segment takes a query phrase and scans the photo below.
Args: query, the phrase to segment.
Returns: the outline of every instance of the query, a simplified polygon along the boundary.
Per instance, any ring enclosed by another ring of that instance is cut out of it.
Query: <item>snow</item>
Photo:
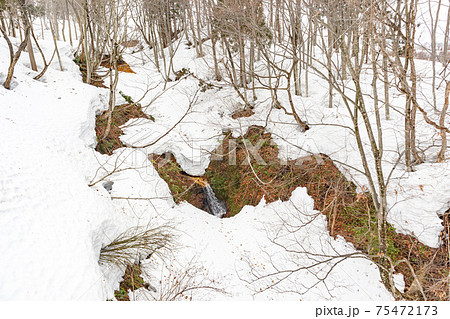
[[[154,142],[181,119],[184,119],[170,133],[153,145],[145,149],[150,153],[162,154],[170,151],[184,170],[191,175],[202,175],[209,164],[209,153],[219,145],[222,131],[232,131],[234,136],[244,135],[250,125],[266,126],[279,148],[281,160],[295,159],[315,153],[328,154],[345,176],[356,183],[361,190],[368,190],[367,179],[362,173],[363,169],[354,135],[348,128],[353,126],[352,121],[339,96],[335,94],[335,108],[328,109],[328,86],[321,78],[310,75],[310,93],[308,97],[294,97],[298,113],[312,128],[302,135],[293,118],[280,110],[273,110],[269,113],[271,99],[268,92],[259,91],[253,117],[231,120],[231,114],[239,108],[240,104],[233,89],[226,87],[203,92],[189,109],[189,101],[197,90],[197,82],[191,78],[170,84],[165,91],[159,83],[159,89],[144,99],[143,105],[150,104],[146,112],[156,117],[159,122],[142,121],[137,125],[128,126],[122,139],[126,145],[143,146]],[[396,164],[404,146],[402,109],[405,99],[395,89],[391,87],[392,102],[391,120],[383,122],[384,157],[383,161],[385,178],[395,168],[388,186],[389,221],[401,233],[412,235],[430,247],[438,247],[440,234],[443,228],[439,216],[450,207],[448,175],[445,164],[434,163],[438,148],[432,146],[440,143],[439,132],[425,123],[419,112],[417,123],[417,143],[420,149],[426,149],[424,156],[427,163],[418,167],[416,172],[405,174],[402,163]],[[182,44],[174,60],[175,70],[188,66],[190,70],[206,79],[213,79],[212,73],[205,72],[205,65],[212,65],[207,46],[205,58],[196,60],[194,49],[186,50]],[[146,88],[155,84],[155,78],[149,81],[148,70],[154,66],[147,62],[142,74],[133,75],[133,84],[139,93],[133,96],[138,100]],[[419,81],[419,102],[436,122],[438,117],[430,108],[431,93],[426,93],[430,85],[427,81]],[[416,67],[423,80],[431,76],[430,62],[417,60]],[[363,73],[364,88],[370,95],[372,74],[367,68]],[[372,172],[374,167],[367,136],[362,134]],[[437,105],[443,105],[444,90],[437,90]],[[280,92],[279,97],[281,103],[288,106],[287,97]],[[138,58],[134,58],[136,69],[141,67]],[[373,109],[369,115],[375,123]],[[162,94],[155,102],[151,99]],[[127,88],[132,86],[123,84]]]
[[[202,175],[210,163],[210,152],[220,144],[224,132],[230,130],[234,136],[243,135],[251,125],[266,125],[280,151],[280,160],[296,159],[311,153],[324,153],[331,157],[342,172],[362,189],[368,185],[365,177],[357,171],[361,166],[353,135],[345,127],[350,120],[338,98],[336,108],[327,109],[327,86],[319,79],[312,76],[309,97],[295,97],[298,112],[312,127],[302,134],[292,118],[277,109],[268,114],[267,93],[260,92],[253,117],[234,120],[230,117],[240,104],[233,89],[223,84],[205,92],[198,92],[198,81],[191,77],[165,84],[152,63],[140,54],[126,54],[125,58],[137,74],[121,74],[118,89],[142,104],[145,112],[155,118],[155,122],[145,119],[135,119],[124,125],[122,139],[126,146],[139,147],[118,149],[111,157],[95,152],[95,115],[107,108],[107,91],[81,83],[81,73],[72,61],[73,50],[67,43],[59,42],[64,72],[55,60],[41,81],[31,80],[36,74],[29,67],[25,53],[16,68],[12,91],[0,87],[0,266],[1,279],[0,299],[99,300],[112,299],[123,274],[116,266],[98,264],[100,249],[129,227],[170,224],[176,236],[172,252],[165,259],[155,258],[143,262],[144,276],[157,291],[151,292],[142,287],[131,296],[134,300],[167,299],[176,277],[188,273],[193,277],[189,285],[215,287],[194,289],[187,295],[195,300],[271,300],[392,300],[392,296],[381,283],[378,268],[359,253],[341,237],[335,239],[329,236],[325,217],[313,209],[313,202],[304,188],[297,188],[289,201],[266,204],[263,199],[257,207],[247,206],[233,218],[219,219],[186,203],[176,205],[165,182],[160,178],[148,159],[149,154],[171,152],[184,170],[191,175]],[[389,220],[399,232],[413,235],[426,245],[437,248],[442,227],[438,215],[450,207],[449,162],[418,165],[416,172],[406,174],[402,168],[395,171],[388,192]],[[402,146],[401,116],[394,113],[392,121],[384,121],[386,174],[391,169]],[[199,77],[209,80],[213,78],[207,66],[211,64],[207,46],[205,59],[195,58],[195,50],[180,45],[173,65],[176,71],[186,66]],[[418,125],[418,142],[423,143],[438,139],[420,118]],[[264,289],[280,276],[264,276],[280,269],[298,269],[273,289]],[[4,81],[8,52],[5,42],[0,40],[0,82]],[[47,56],[52,54],[53,42],[41,40],[40,44]],[[103,181],[114,182],[109,193],[100,180],[115,171]],[[330,257],[349,253],[351,258],[344,259],[337,257],[321,264]],[[392,103],[401,109],[402,101],[400,97]],[[300,269],[311,265],[314,260],[320,264],[309,269]],[[401,286],[400,276],[395,276],[396,285]],[[427,65],[424,61],[417,66],[425,70]],[[280,94],[280,101],[286,102],[286,97]]]
[[[403,274],[399,273],[395,274],[393,276],[394,283],[396,287],[399,291],[404,292],[405,290],[405,285],[404,278]]]
[[[418,3],[417,21],[416,42],[425,48],[429,48],[432,42],[431,37],[431,31],[430,26],[435,23],[437,27],[436,32],[436,40],[437,52],[442,52],[445,41],[445,29],[447,21],[448,9],[449,4],[444,1],[438,0],[420,0]],[[440,3],[439,15],[437,14],[439,3]]]
[[[108,236],[114,236],[114,229],[120,229],[122,217],[115,211],[103,188],[88,188],[87,183],[90,173],[97,166],[96,155],[91,148],[95,140],[93,130],[96,111],[103,107],[102,98],[103,92],[81,83],[79,74],[70,58],[71,47],[65,46],[60,49],[64,55],[65,73],[51,68],[42,82],[31,80],[32,72],[22,62],[17,65],[15,76],[16,87],[10,91],[0,88],[0,131],[3,137],[0,141],[0,227],[1,253],[0,268],[3,274],[0,292],[0,299],[54,299],[105,299],[111,296],[111,287],[103,279],[102,271],[97,261],[101,246],[109,242]],[[3,41],[0,46],[0,55],[4,57],[8,54]],[[0,59],[0,70],[7,69],[6,59]]]
[[[294,191],[290,201],[267,204],[263,199],[257,207],[245,206],[239,214],[230,219],[218,219],[185,203],[165,213],[177,219],[180,233],[179,241],[188,245],[175,251],[173,259],[150,261],[147,277],[154,286],[157,292],[166,291],[169,287],[173,276],[179,275],[184,271],[198,274],[198,286],[205,285],[205,278],[209,278],[209,285],[213,282],[216,289],[224,289],[228,294],[199,288],[185,295],[196,300],[232,299],[251,300],[264,300],[279,299],[281,292],[284,300],[391,300],[392,296],[381,286],[377,266],[360,256],[354,259],[342,260],[338,258],[325,266],[296,272],[274,292],[270,290],[259,293],[259,289],[267,286],[267,281],[256,281],[252,273],[257,272],[263,274],[268,273],[281,266],[289,268],[313,264],[311,258],[324,259],[330,256],[355,252],[354,248],[341,238],[335,240],[329,237],[324,216],[313,209],[313,202],[304,188],[299,188]],[[142,288],[135,293],[136,300],[151,300],[161,298],[159,293],[154,293]],[[316,278],[334,267],[324,284]],[[272,239],[282,245],[298,252],[288,254],[282,246],[273,245]],[[294,234],[289,232],[290,227],[300,227],[300,231]],[[314,254],[325,255],[322,258]]]
[[[361,189],[368,190],[367,181],[365,177],[354,135],[348,128],[352,126],[352,121],[343,105],[339,104],[339,96],[335,97],[337,105],[332,109],[327,109],[327,87],[321,79],[311,76],[312,88],[309,97],[295,97],[301,117],[307,120],[311,127],[306,133],[301,133],[292,117],[279,110],[272,110],[269,116],[270,99],[267,92],[258,92],[259,98],[255,107],[255,113],[252,117],[235,120],[231,119],[231,114],[240,107],[232,89],[228,88],[210,90],[202,94],[190,108],[188,95],[196,91],[197,83],[192,79],[183,80],[174,84],[155,102],[150,105],[146,112],[158,118],[156,122],[145,120],[126,127],[122,139],[126,145],[143,146],[154,142],[181,119],[185,119],[167,135],[156,143],[146,148],[147,152],[159,154],[170,151],[184,170],[191,175],[202,175],[209,164],[210,154],[219,145],[223,131],[232,131],[234,136],[244,135],[250,125],[265,126],[267,121],[266,129],[272,133],[274,141],[279,147],[281,160],[290,160],[316,153],[327,154],[347,177],[355,182]],[[427,163],[418,167],[416,172],[405,174],[402,166],[394,171],[388,188],[389,222],[395,226],[398,232],[413,235],[423,243],[431,247],[439,247],[439,237],[442,227],[439,215],[447,210],[450,202],[447,164]],[[403,145],[403,118],[400,113],[392,112],[390,121],[383,121],[384,159],[384,172],[387,177],[395,166]],[[437,134],[418,114],[417,131],[417,140],[420,147],[424,148],[440,140]],[[195,52],[181,51],[175,62],[188,61],[192,69],[200,69],[192,66]],[[392,100],[392,107],[400,112],[404,101],[399,97]],[[419,60],[416,67],[426,75],[427,63]],[[148,87],[147,78],[141,79],[138,71],[137,84],[143,82],[142,87]],[[436,147],[424,154],[431,159],[438,152]],[[371,74],[366,70],[365,79],[370,86]],[[443,103],[443,90],[438,93],[438,103]],[[368,150],[369,163],[374,170],[373,158]],[[287,104],[287,97],[280,94],[280,101]],[[365,146],[369,148],[368,137],[363,135]],[[427,101],[426,96],[420,99]],[[375,121],[372,110],[371,117]]]

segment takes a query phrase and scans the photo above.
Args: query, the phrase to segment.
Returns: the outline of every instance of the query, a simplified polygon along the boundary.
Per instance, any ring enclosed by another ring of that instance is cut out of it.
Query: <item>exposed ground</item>
[[[157,155],[153,154],[149,155],[149,160],[151,161],[161,178],[166,181],[170,189],[175,202],[178,203],[185,201],[200,209],[205,210],[203,199],[203,194],[202,185],[197,182],[197,178],[191,177],[183,172],[181,168],[171,153],[167,153],[162,155]]]
[[[110,132],[106,138],[103,137],[108,121],[108,112],[105,112],[97,116],[96,121],[96,129],[97,142],[96,150],[101,153],[111,155],[113,151],[124,146],[119,137],[124,134],[120,127],[131,119],[136,118],[149,118],[146,114],[142,112],[141,107],[138,103],[126,103],[115,107],[112,113],[112,120]]]
[[[104,83],[104,79],[106,75],[101,75],[95,72],[91,76],[91,82],[90,84],[94,86],[103,88],[107,88]],[[83,83],[87,81],[87,68],[86,63],[81,57],[77,57],[73,60],[79,67],[80,71],[82,74]],[[119,72],[122,72],[136,74],[131,68],[127,62],[126,63],[121,57],[117,62],[117,68]],[[101,62],[100,66],[110,70],[109,56],[105,56]]]
[[[270,133],[266,133],[263,127],[252,126],[243,137],[233,138],[230,133],[226,133],[222,145],[213,152],[212,160],[203,178],[210,183],[218,198],[226,203],[228,210],[226,217],[233,217],[246,205],[256,206],[264,196],[267,203],[279,200],[287,201],[296,187],[306,187],[310,196],[314,199],[315,208],[327,216],[330,234],[334,236],[342,236],[357,249],[366,253],[376,262],[377,256],[377,241],[375,209],[368,193],[358,193],[355,185],[344,177],[326,154],[317,154],[280,164],[277,147],[272,141]],[[405,297],[413,299],[443,300],[448,299],[447,283],[449,269],[448,244],[436,249],[430,248],[422,244],[413,237],[396,233],[394,227],[389,227],[388,232],[389,247],[388,252],[396,271],[404,275],[407,293]],[[160,176],[167,182],[176,203],[187,201],[197,208],[205,210],[202,181],[185,174],[172,155],[168,153],[159,156],[152,153],[149,157]],[[98,142],[96,149],[101,153],[111,155],[114,150],[125,146],[119,139],[123,133],[120,127],[132,118],[149,118],[142,111],[139,104],[129,100],[123,95],[129,103],[116,106],[113,112],[111,131],[107,138],[102,139],[107,121],[107,112],[97,116],[96,131]],[[251,109],[242,109],[233,114],[233,118],[247,117],[254,114]],[[124,72],[133,72],[123,60],[119,65],[124,67]],[[442,219],[448,231],[448,214]],[[125,274],[122,286],[127,282],[129,275]],[[417,279],[414,279],[410,266],[414,269]],[[407,264],[402,260],[409,260],[411,264]],[[120,296],[120,290],[115,295]]]
[[[135,73],[127,63],[121,58],[117,61],[117,68],[119,72],[123,72],[128,73],[135,74]],[[109,57],[106,56],[104,60],[102,61],[101,66],[106,68],[109,69],[110,69],[110,64]]]
[[[255,114],[253,110],[249,108],[243,108],[241,109],[240,109],[233,114],[232,113],[232,118],[234,119],[246,117],[249,117]]]
[[[206,179],[211,185],[219,199],[226,202],[228,209],[227,218],[236,215],[246,205],[257,205],[263,197],[269,203],[278,200],[288,201],[296,187],[306,187],[310,196],[314,199],[315,208],[327,216],[330,234],[334,236],[342,236],[357,249],[366,253],[376,262],[378,253],[375,210],[369,193],[358,193],[355,185],[351,182],[347,181],[328,157],[322,154],[314,155],[285,163],[279,163],[277,146],[272,142],[270,133],[265,133],[263,127],[251,127],[244,137],[234,138],[228,133],[225,137],[222,145],[215,152],[205,175]],[[388,252],[396,271],[403,273],[408,293],[404,297],[414,299],[424,299],[417,284],[413,284],[414,278],[409,266],[401,260],[409,259],[428,300],[444,300],[448,298],[446,288],[449,265],[448,255],[445,247],[435,249],[425,246],[413,237],[396,233],[394,227],[389,227],[388,232],[389,247]],[[172,156],[165,155],[153,158],[154,165],[161,177],[167,182],[176,202],[186,201],[203,210],[202,187],[183,172]],[[251,154],[251,147],[245,147],[244,140],[250,141],[254,146],[260,146],[258,153],[261,157],[258,162]],[[250,153],[250,166],[247,158]]]
[[[149,286],[144,281],[141,276],[141,269],[139,265],[134,264],[132,265],[128,265],[126,269],[125,273],[123,277],[123,281],[120,284],[119,290],[115,290],[115,298],[119,301],[131,301],[127,292],[131,290],[133,292],[138,289],[144,287]]]

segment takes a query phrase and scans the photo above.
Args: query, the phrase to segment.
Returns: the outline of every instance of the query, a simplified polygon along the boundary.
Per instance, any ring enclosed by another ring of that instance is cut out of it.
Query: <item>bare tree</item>
[[[9,3],[8,9],[11,10],[11,5],[16,4],[19,8],[19,9],[25,29],[23,34],[25,35],[18,48],[14,53],[14,50],[12,44],[8,36],[6,29],[4,29],[3,24],[0,28],[0,30],[8,44],[9,49],[10,53],[10,67],[9,65],[7,76],[3,85],[7,89],[11,89],[11,83],[14,73],[14,69],[20,57],[22,52],[30,42],[31,25],[29,23],[27,10],[24,4],[24,0],[20,0],[22,1],[18,3],[15,2]],[[4,13],[5,8],[1,8],[0,11],[2,18]],[[10,20],[13,24],[13,19],[10,13]],[[11,27],[14,28],[14,26]]]
[[[445,120],[447,111],[448,111],[450,95],[450,81],[446,81],[445,96],[445,101],[441,113],[439,124],[442,128],[440,133],[442,140],[442,145],[437,157],[437,162],[443,162],[445,159],[445,155],[447,148],[447,130],[443,129],[445,128]]]

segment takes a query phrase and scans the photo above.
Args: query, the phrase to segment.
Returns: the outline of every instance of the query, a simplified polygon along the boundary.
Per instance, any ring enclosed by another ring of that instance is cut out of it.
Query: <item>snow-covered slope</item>
[[[178,241],[179,246],[174,255],[180,268],[172,271],[182,271],[189,260],[192,267],[204,270],[195,274],[195,281],[218,280],[217,286],[224,288],[229,297],[251,298],[254,289],[245,284],[236,272],[237,265],[243,271],[241,259],[248,255],[260,265],[267,262],[263,252],[271,247],[263,225],[277,220],[279,212],[289,212],[294,207],[289,203],[261,204],[257,207],[248,207],[235,219],[220,220],[187,204],[175,206],[166,185],[151,167],[120,172],[112,178],[116,181],[111,195],[126,197],[160,197],[150,202],[117,200],[113,202],[101,183],[88,187],[93,178],[99,178],[119,160],[122,168],[128,165],[141,165],[147,159],[144,151],[119,150],[113,157],[102,156],[93,150],[95,141],[94,124],[96,112],[105,108],[104,91],[82,83],[80,74],[71,59],[71,48],[61,43],[65,72],[58,71],[55,62],[41,81],[32,80],[34,73],[29,69],[25,54],[17,66],[12,90],[0,89],[0,132],[2,136],[0,143],[0,243],[0,268],[1,274],[0,299],[94,299],[103,300],[110,298],[120,279],[120,272],[113,267],[99,265],[98,261],[100,248],[111,241],[118,233],[131,226],[170,221],[176,225],[176,233],[183,234]],[[361,276],[367,279],[356,285],[354,276],[347,276],[341,267],[332,273],[348,288],[332,296],[339,299],[366,297],[358,294],[359,288],[369,292],[373,298],[390,299],[389,295],[379,281],[377,268],[366,259],[345,261],[346,266],[361,269]],[[332,240],[327,236],[324,218],[317,218],[317,231],[310,230],[302,236],[317,236],[324,239],[326,250],[354,251],[345,242]],[[300,188],[293,199],[300,202],[307,201],[307,212],[312,210],[311,199]],[[332,298],[320,287],[301,298]],[[221,132],[221,127],[200,129],[199,136],[208,138]],[[198,112],[191,125],[201,127],[203,115]],[[170,120],[154,114],[161,126],[171,125]],[[198,296],[202,299],[224,298],[224,294]],[[7,47],[3,42],[0,46],[0,56],[7,56]],[[7,69],[6,59],[0,59],[0,70]],[[157,265],[152,265],[158,275],[165,275]],[[43,49],[51,48],[50,43],[42,42]],[[197,132],[182,126],[181,131]],[[123,86],[129,83],[124,75]],[[269,293],[268,298],[278,298]]]
[[[271,133],[280,151],[281,160],[295,159],[315,153],[321,153],[329,155],[341,171],[362,189],[368,190],[366,177],[361,173],[363,169],[360,155],[352,129],[352,121],[339,96],[335,94],[335,108],[328,109],[328,83],[317,76],[310,75],[309,96],[294,96],[294,102],[301,117],[307,121],[312,128],[305,133],[301,133],[292,116],[287,115],[281,110],[271,109],[271,97],[269,91],[259,90],[253,116],[233,120],[230,115],[241,107],[241,102],[232,88],[217,82],[218,87],[199,94],[193,106],[188,107],[198,89],[198,81],[192,78],[170,83],[164,91],[162,83],[143,99],[142,105],[149,105],[146,112],[158,118],[156,122],[138,120],[131,123],[124,129],[125,135],[122,139],[126,145],[140,146],[158,142],[144,149],[149,153],[162,153],[167,151],[172,152],[184,170],[193,175],[202,175],[209,164],[210,152],[218,146],[224,131],[232,131],[234,136],[244,135],[250,125],[264,126]],[[397,162],[404,148],[403,116],[404,98],[392,86],[391,119],[386,121],[381,110],[384,154],[383,163],[385,177],[389,176],[394,168],[388,187],[388,221],[394,225],[398,232],[411,235],[430,247],[439,247],[440,234],[443,228],[439,216],[450,207],[449,176],[448,163],[434,163],[440,141],[439,132],[424,121],[418,112],[416,126],[418,147],[425,150],[423,155],[427,163],[418,166],[416,172],[406,173],[403,161]],[[138,74],[123,76],[119,87],[137,100],[141,98],[145,89],[163,81],[155,75],[156,71],[151,62],[142,61],[137,54],[126,57]],[[197,58],[194,50],[181,45],[174,60],[174,70],[188,68],[195,74],[206,80],[213,80],[213,73],[207,66],[213,64],[207,41],[205,58]],[[427,90],[430,84],[426,81],[419,81],[420,93],[418,99],[434,120],[439,120],[430,105],[431,95]],[[416,69],[423,79],[431,77],[430,61],[416,60]],[[372,76],[370,67],[366,67],[362,74],[364,88],[370,95]],[[374,160],[370,153],[368,137],[363,133],[362,137],[367,149],[367,154],[371,170],[375,170]],[[444,90],[438,90],[437,95],[437,105],[444,105]],[[288,97],[280,91],[278,98],[282,104],[288,105]],[[376,121],[372,106],[368,105],[369,115],[374,126]],[[180,119],[184,120],[161,140],[157,139],[173,127]]]
[[[0,299],[105,299],[112,296],[110,283],[105,282],[98,260],[101,246],[110,242],[109,238],[122,228],[122,218],[115,209],[103,188],[88,188],[90,175],[98,168],[97,158],[102,158],[91,149],[96,139],[94,133],[95,111],[104,107],[101,91],[82,83],[79,73],[71,58],[71,48],[63,44],[62,49],[65,72],[57,71],[55,63],[40,82],[33,80],[34,72],[29,69],[24,55],[17,66],[12,90],[0,89],[0,211],[0,268],[1,272]],[[2,81],[8,66],[8,51],[3,40],[0,44],[0,68]],[[51,48],[51,44],[43,42],[43,46]]]
[[[299,113],[311,124],[319,124],[304,134],[296,128],[294,119],[275,109],[268,117],[269,106],[264,91],[260,93],[253,117],[232,120],[231,114],[239,108],[239,101],[233,89],[223,84],[205,92],[197,92],[199,82],[192,78],[168,83],[166,90],[161,77],[146,56],[138,54],[124,56],[137,74],[121,74],[118,89],[137,101],[152,87],[141,102],[146,112],[156,118],[155,122],[142,119],[132,120],[125,125],[122,139],[126,145],[140,146],[158,142],[143,149],[119,149],[110,157],[95,152],[95,114],[106,108],[107,91],[83,84],[78,69],[72,61],[72,50],[67,44],[59,43],[65,70],[61,72],[55,60],[41,81],[35,81],[25,53],[17,65],[12,90],[0,90],[0,299],[72,299],[103,300],[112,298],[122,274],[115,266],[99,265],[98,260],[101,247],[109,243],[120,233],[133,226],[171,224],[177,237],[172,254],[164,259],[151,259],[144,262],[145,277],[157,290],[153,293],[141,288],[136,294],[136,299],[165,299],[164,293],[175,283],[174,278],[188,271],[192,280],[189,285],[211,287],[191,290],[189,296],[197,300],[226,299],[386,300],[392,298],[380,281],[377,267],[359,254],[341,238],[334,239],[328,235],[325,217],[313,210],[312,200],[301,187],[294,192],[290,201],[267,204],[263,201],[256,207],[247,206],[234,218],[218,219],[186,203],[176,205],[165,182],[160,178],[147,158],[150,153],[172,152],[185,171],[200,176],[209,164],[211,151],[219,145],[223,131],[231,130],[235,136],[244,134],[250,125],[267,125],[285,160],[319,152],[329,155],[349,177],[363,187],[365,179],[347,166],[360,166],[352,135],[342,127],[350,120],[340,106],[333,110],[326,109],[326,86],[320,79],[312,77],[310,97],[295,97]],[[449,207],[448,163],[423,165],[408,176],[394,175],[389,197],[390,219],[399,231],[416,235],[423,242],[434,247],[439,244],[438,238],[441,228],[437,213]],[[196,58],[194,50],[181,45],[174,62],[174,69],[188,68],[202,79],[211,80],[209,53],[204,59]],[[387,168],[392,167],[398,149],[400,117],[386,122]],[[276,269],[297,270],[273,290],[264,290],[277,276],[268,276]],[[6,43],[0,41],[0,83],[4,80],[8,64]],[[115,182],[110,195],[100,183],[88,187],[115,169],[121,170],[106,179]],[[44,53],[51,56],[53,43],[41,40]],[[425,141],[431,137],[424,131],[418,140]],[[320,263],[317,267],[308,268],[313,261]],[[337,255],[346,255],[351,258],[330,258]],[[171,128],[170,133],[157,140]]]

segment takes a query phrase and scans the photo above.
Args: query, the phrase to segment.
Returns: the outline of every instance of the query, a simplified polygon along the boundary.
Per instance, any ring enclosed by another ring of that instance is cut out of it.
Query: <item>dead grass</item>
[[[117,63],[117,68],[119,72],[123,72],[128,73],[135,74],[135,73],[131,68],[123,59],[119,59]],[[108,69],[110,68],[110,64],[109,57],[106,56],[100,65]]]
[[[140,262],[150,258],[155,255],[163,256],[164,249],[169,249],[173,241],[172,227],[168,225],[154,227],[136,227],[128,230],[119,235],[109,244],[102,248],[100,252],[99,263],[114,265],[126,271],[120,285],[120,289],[115,291],[115,296],[118,301],[129,301],[128,290],[134,291],[142,287],[150,287],[141,277],[142,271],[140,266]]]
[[[183,201],[186,201],[190,203],[194,206],[200,209],[205,209],[203,201],[203,193],[202,186],[194,181],[190,176],[184,173],[172,154],[166,153],[167,154],[160,155],[150,154],[149,158],[157,171],[161,178],[167,182],[171,191],[173,197],[176,203]]]
[[[106,128],[108,119],[107,112],[97,116],[95,129],[97,138],[97,142],[96,150],[101,153],[104,154],[112,155],[113,151],[124,146],[119,137],[124,134],[120,127],[131,119],[136,118],[149,118],[141,109],[140,105],[135,103],[130,104],[124,104],[116,106],[112,114],[112,121],[109,135],[104,139],[102,139]]]
[[[120,284],[119,289],[114,292],[115,296],[118,301],[130,301],[128,293],[129,289],[133,292],[138,289],[147,286],[142,277],[142,271],[140,266],[136,264],[131,264],[127,266],[123,279],[123,280]]]
[[[167,226],[149,227],[136,227],[128,230],[121,234],[109,244],[102,248],[100,252],[99,263],[104,264],[112,264],[124,268],[138,260],[148,259],[153,254],[158,254],[161,249],[166,247],[173,241],[173,236],[171,232],[172,228],[166,225]]]
[[[139,41],[137,40],[127,40],[129,41],[124,41],[120,44],[124,47],[127,47],[128,48],[137,46],[139,43]]]
[[[82,75],[82,79],[85,84],[87,81],[87,68],[86,63],[81,57],[77,57],[73,60],[78,66]],[[91,73],[91,82],[90,84],[94,86],[103,88],[107,88],[104,84],[103,77],[98,74],[94,71],[92,75]]]
[[[255,114],[253,110],[249,108],[243,108],[238,110],[232,114],[232,118],[234,119],[246,117],[249,117]]]
[[[214,158],[207,170],[206,175],[219,199],[223,200],[228,204],[229,216],[234,216],[246,205],[257,205],[264,195],[268,203],[278,200],[288,200],[295,189],[299,186],[307,187],[312,192],[318,192],[322,185],[316,185],[314,182],[331,161],[322,160],[325,156],[320,155],[307,157],[297,161],[291,161],[283,165],[278,158],[278,148],[272,142],[270,133],[265,133],[263,128],[254,126],[250,128],[246,135],[242,138],[232,138],[231,134],[227,134],[221,147],[214,152]],[[244,138],[256,146],[261,143],[258,153],[263,161],[258,163],[252,156],[249,164],[247,160],[248,151],[244,144]],[[324,162],[323,166],[317,167],[317,160]],[[237,165],[229,165],[230,161]]]
[[[90,84],[94,86],[104,88],[108,88],[104,84],[104,76],[100,76],[96,71],[91,74],[91,82]],[[87,82],[87,71],[86,62],[82,61],[80,57],[74,58],[74,62],[78,65],[82,75],[83,82]],[[121,72],[129,73],[136,74],[127,63],[123,59],[119,59],[118,64],[118,71]],[[100,65],[108,69],[110,68],[109,59],[106,55]]]
[[[246,205],[257,205],[264,196],[268,204],[279,199],[285,201],[289,199],[293,191],[299,186],[307,188],[309,194],[314,200],[315,209],[320,211],[327,216],[330,234],[335,237],[342,236],[359,250],[376,257],[378,250],[378,242],[375,211],[370,194],[357,192],[356,186],[341,174],[329,157],[319,154],[281,164],[278,158],[278,148],[271,141],[271,135],[259,127],[251,127],[244,138],[257,145],[259,141],[263,141],[258,153],[266,164],[262,165],[252,157],[249,165],[247,159],[247,151],[242,138],[233,138],[228,132],[221,146],[214,153],[213,159],[206,172],[205,176],[219,199],[226,202],[228,210],[227,217],[234,216]],[[394,227],[388,227],[388,253],[394,264],[403,259],[409,260],[415,272],[420,275],[427,300],[448,300],[448,286],[449,258],[446,245],[438,249],[427,247],[413,237],[396,233]],[[164,169],[156,167],[161,176],[169,185],[176,202],[185,200],[202,209],[201,200],[197,186],[185,175],[172,157]],[[404,275],[407,289],[412,285],[414,278],[407,264],[401,263],[394,269]],[[414,294],[404,295],[410,299],[419,299],[422,297]],[[230,166],[230,160],[237,164]]]

